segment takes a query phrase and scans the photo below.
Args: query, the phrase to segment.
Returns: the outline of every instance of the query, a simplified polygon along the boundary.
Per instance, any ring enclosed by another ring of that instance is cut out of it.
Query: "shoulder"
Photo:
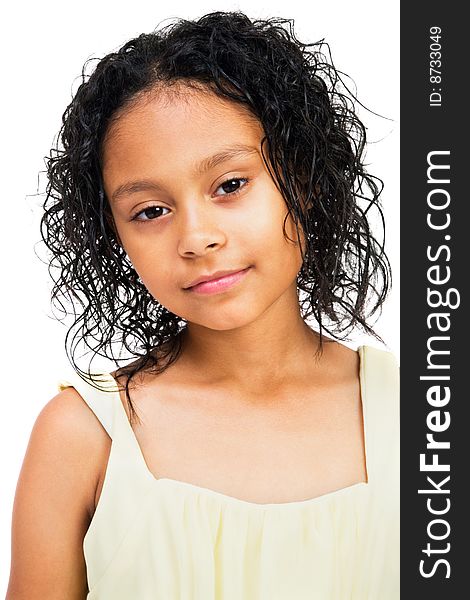
[[[33,427],[41,432],[57,435],[61,438],[65,437],[80,444],[86,443],[93,445],[100,444],[105,437],[109,437],[98,419],[78,391],[72,386],[63,387],[41,410]]]
[[[67,385],[61,384],[59,392],[43,406],[37,418],[36,424],[40,425],[56,427],[60,429],[70,427],[78,420],[79,424],[85,426],[85,430],[77,426],[76,430],[87,431],[92,423],[94,418],[92,412],[78,391],[71,385]]]
[[[29,443],[28,452],[31,458],[30,462],[34,462],[34,456],[41,460],[44,466],[63,474],[72,473],[76,474],[75,484],[77,489],[84,490],[88,513],[93,514],[95,506],[94,499],[97,486],[107,461],[111,444],[111,440],[98,419],[79,393],[74,387],[66,387],[52,398],[41,410],[34,424]]]
[[[382,428],[382,436],[383,440],[398,433],[399,427],[400,397],[400,376],[398,362],[393,352],[370,346],[362,346],[362,358],[363,400],[366,405],[370,423],[376,423],[377,427]]]
[[[399,366],[397,358],[393,352],[385,348],[378,348],[373,346],[365,345],[358,349],[362,359],[362,364],[364,372],[367,370],[368,374],[373,375],[374,373],[383,378],[394,379],[398,379],[399,375]]]
[[[365,344],[360,346],[355,350],[339,343],[334,342],[326,345],[330,360],[329,369],[331,379],[335,381],[366,381],[368,389],[387,389],[391,391],[397,391],[399,384],[399,366],[394,353],[384,347],[382,348]]]
[[[392,360],[396,362],[396,357],[394,353],[386,347],[379,347],[366,344],[359,346],[358,351],[361,350],[372,356],[374,356],[387,360]]]
[[[84,598],[86,591],[86,572],[82,547],[83,541],[95,509],[95,493],[109,443],[107,434],[78,392],[73,387],[67,387],[57,394],[42,408],[34,423],[19,476],[15,495],[12,524],[12,557],[8,597],[48,598],[53,588],[55,597]]]

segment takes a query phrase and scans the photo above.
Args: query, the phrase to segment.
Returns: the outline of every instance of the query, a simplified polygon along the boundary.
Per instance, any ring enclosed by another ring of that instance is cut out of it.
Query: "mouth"
[[[199,278],[196,282],[184,289],[190,292],[201,294],[214,294],[222,292],[232,287],[244,279],[251,268],[251,266],[241,270],[229,272],[220,272],[216,273],[212,276],[207,276],[203,278]]]

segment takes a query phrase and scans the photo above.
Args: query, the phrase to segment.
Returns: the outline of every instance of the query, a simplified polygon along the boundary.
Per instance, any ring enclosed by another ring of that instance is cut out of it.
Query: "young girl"
[[[64,115],[60,146],[48,161],[49,185],[42,225],[43,237],[52,254],[51,267],[60,267],[52,298],[61,306],[70,299],[76,316],[65,342],[74,368],[60,379],[60,391],[40,413],[34,427],[18,483],[13,518],[12,566],[7,599],[172,600],[307,600],[385,600],[398,598],[398,367],[391,353],[362,345],[356,352],[338,342],[357,326],[375,336],[367,320],[382,305],[389,286],[389,263],[367,222],[367,208],[379,205],[380,182],[363,169],[365,128],[355,114],[352,99],[338,88],[339,74],[321,52],[321,44],[301,44],[281,19],[252,21],[241,12],[215,12],[194,21],[181,20],[152,34],[142,35],[102,59],[83,82]],[[81,340],[94,352],[114,359],[117,370],[102,374],[81,370],[74,360]],[[116,341],[134,360],[114,357]]]

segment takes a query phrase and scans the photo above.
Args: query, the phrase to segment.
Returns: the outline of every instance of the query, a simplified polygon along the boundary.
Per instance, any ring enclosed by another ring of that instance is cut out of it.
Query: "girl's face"
[[[183,93],[170,95],[165,91],[141,99],[119,117],[110,127],[103,146],[103,172],[104,186],[121,243],[142,281],[154,298],[170,311],[189,322],[218,330],[237,328],[255,320],[276,302],[285,308],[297,300],[296,276],[302,264],[295,226],[290,219],[286,222],[286,232],[292,241],[284,239],[283,224],[287,211],[285,203],[266,169],[261,154],[262,127],[242,106],[219,98],[210,92],[181,88]],[[212,278],[219,271],[239,273],[204,286],[188,288],[197,278]]]

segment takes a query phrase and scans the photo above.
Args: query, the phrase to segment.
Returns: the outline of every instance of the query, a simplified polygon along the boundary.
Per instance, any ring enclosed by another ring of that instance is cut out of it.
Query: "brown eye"
[[[248,178],[233,178],[228,180],[227,180],[220,185],[217,189],[222,189],[226,193],[221,196],[234,195],[241,191],[242,188],[246,186],[248,182]],[[240,182],[244,181],[246,183],[240,187]]]
[[[169,210],[164,207],[158,206],[149,206],[135,214],[132,220],[143,221],[153,220],[161,216],[162,216],[160,211]]]

